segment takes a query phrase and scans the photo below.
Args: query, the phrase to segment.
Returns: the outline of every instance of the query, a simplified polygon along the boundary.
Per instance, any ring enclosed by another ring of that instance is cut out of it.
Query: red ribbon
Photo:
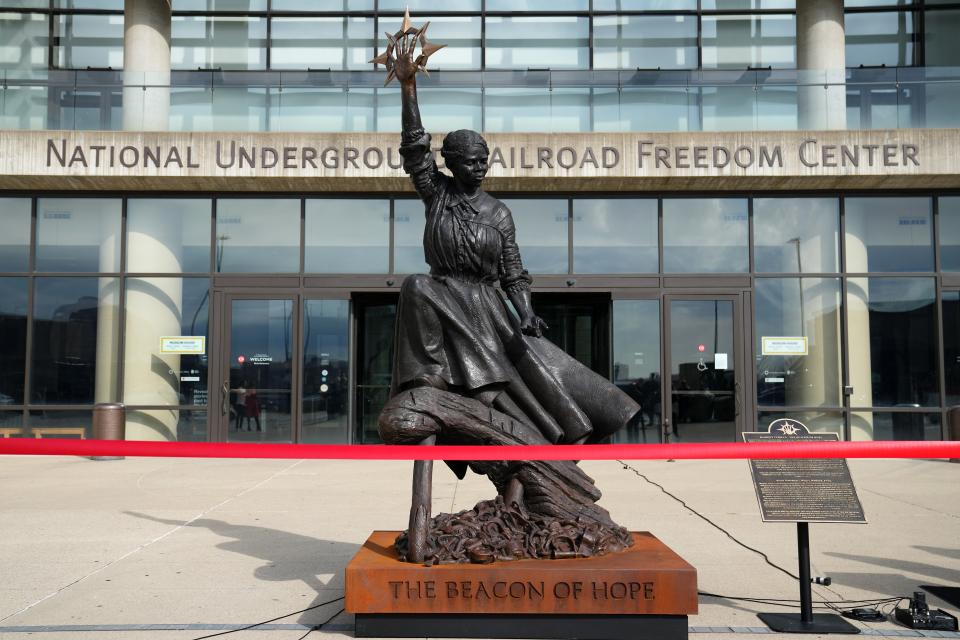
[[[0,455],[40,455],[160,457],[391,460],[588,460],[727,459],[841,458],[960,458],[960,442],[888,441],[843,442],[735,443],[496,446],[447,446],[343,445],[229,443],[6,438],[0,440]]]

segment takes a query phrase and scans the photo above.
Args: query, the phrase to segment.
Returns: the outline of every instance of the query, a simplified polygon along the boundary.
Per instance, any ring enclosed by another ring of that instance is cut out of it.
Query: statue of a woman
[[[624,426],[641,408],[625,394],[541,336],[546,323],[533,312],[530,290],[532,279],[523,266],[511,212],[503,203],[480,188],[488,167],[489,149],[484,139],[475,131],[459,130],[446,135],[441,152],[451,176],[440,172],[431,151],[431,137],[422,126],[417,99],[416,75],[419,65],[401,33],[417,32],[408,28],[398,33],[390,70],[400,82],[402,102],[402,153],[404,166],[427,210],[423,241],[429,274],[411,275],[403,282],[398,310],[393,381],[394,394],[426,387],[477,401],[512,419],[508,431],[522,433],[517,444],[597,442]],[[469,462],[471,467],[491,477],[507,504],[556,512],[532,481],[517,470],[521,465],[502,465],[492,472],[489,465]],[[397,420],[389,404],[380,420],[381,432],[388,442],[417,442],[432,432],[440,442],[477,444],[491,441],[488,433],[470,433],[470,426],[419,431],[413,419]],[[571,484],[587,484],[589,509],[576,506],[561,512],[564,517],[588,517],[602,511],[596,520],[607,520],[606,512],[592,504],[599,496],[589,479],[572,464],[555,466],[558,483],[566,473]],[[468,463],[448,463],[461,478]],[[504,293],[517,314],[510,312]]]

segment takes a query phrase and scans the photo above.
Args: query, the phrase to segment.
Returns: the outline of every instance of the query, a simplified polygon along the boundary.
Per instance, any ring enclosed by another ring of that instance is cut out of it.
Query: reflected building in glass
[[[869,173],[864,159],[848,159],[841,177],[808,188],[752,166],[709,179],[669,173],[650,188],[578,174],[576,189],[535,167],[494,193],[512,210],[525,265],[535,278],[533,301],[551,340],[636,399],[643,411],[617,439],[626,442],[732,441],[785,415],[848,440],[944,439],[948,412],[960,400],[960,175],[943,176],[939,186],[857,181]],[[397,292],[405,275],[428,271],[421,246],[425,212],[397,169],[395,181],[369,177],[263,182],[227,168],[202,189],[167,174],[143,189],[67,179],[55,189],[8,188],[0,195],[0,428],[10,437],[89,437],[94,403],[123,402],[130,439],[327,443],[376,443],[376,416],[389,395]],[[733,141],[739,132],[796,133],[823,146],[831,132],[889,130],[892,136],[960,125],[960,4],[926,1],[898,4],[867,0],[590,0],[452,0],[444,4],[411,1],[414,23],[430,21],[430,37],[448,47],[430,60],[431,75],[418,77],[423,121],[436,133],[465,128],[517,139],[562,131],[596,146],[702,132]],[[225,141],[251,137],[276,152],[297,133],[400,134],[400,101],[397,85],[383,86],[384,71],[369,64],[401,22],[407,2],[360,0],[320,3],[297,0],[176,0],[165,10],[149,0],[0,0],[0,127],[9,132],[116,132],[116,136],[187,136],[214,131]]]

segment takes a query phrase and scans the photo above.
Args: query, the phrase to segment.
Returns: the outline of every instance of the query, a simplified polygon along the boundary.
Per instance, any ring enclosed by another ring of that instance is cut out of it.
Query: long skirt
[[[516,315],[511,311],[503,294],[492,285],[426,275],[411,275],[402,286],[397,317],[393,382],[394,394],[429,377],[442,379],[451,390],[470,396],[485,390],[500,390],[494,406],[517,419],[537,428],[548,441],[556,443],[593,442],[603,439],[621,428],[640,411],[640,406],[610,382],[568,355],[546,339],[523,335]]]

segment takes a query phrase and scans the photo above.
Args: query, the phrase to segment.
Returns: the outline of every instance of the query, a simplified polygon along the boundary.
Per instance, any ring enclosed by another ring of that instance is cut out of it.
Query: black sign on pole
[[[864,512],[853,483],[846,459],[750,459],[750,468],[763,522],[776,522],[866,523]],[[767,432],[744,432],[744,442],[827,442],[840,440],[837,433],[812,433],[799,421],[788,419],[777,419],[770,424]]]
[[[832,614],[814,614],[812,610],[812,594],[810,568],[809,522],[865,523],[866,519],[845,459],[750,459],[750,468],[763,522],[797,522],[799,583],[801,607],[801,614],[759,613],[758,617],[774,631],[789,633],[833,633],[856,634],[860,630],[839,616]],[[766,432],[744,432],[744,442],[783,442],[786,447],[790,442],[839,441],[838,433],[811,433],[803,423],[792,419],[778,419],[770,423]]]

